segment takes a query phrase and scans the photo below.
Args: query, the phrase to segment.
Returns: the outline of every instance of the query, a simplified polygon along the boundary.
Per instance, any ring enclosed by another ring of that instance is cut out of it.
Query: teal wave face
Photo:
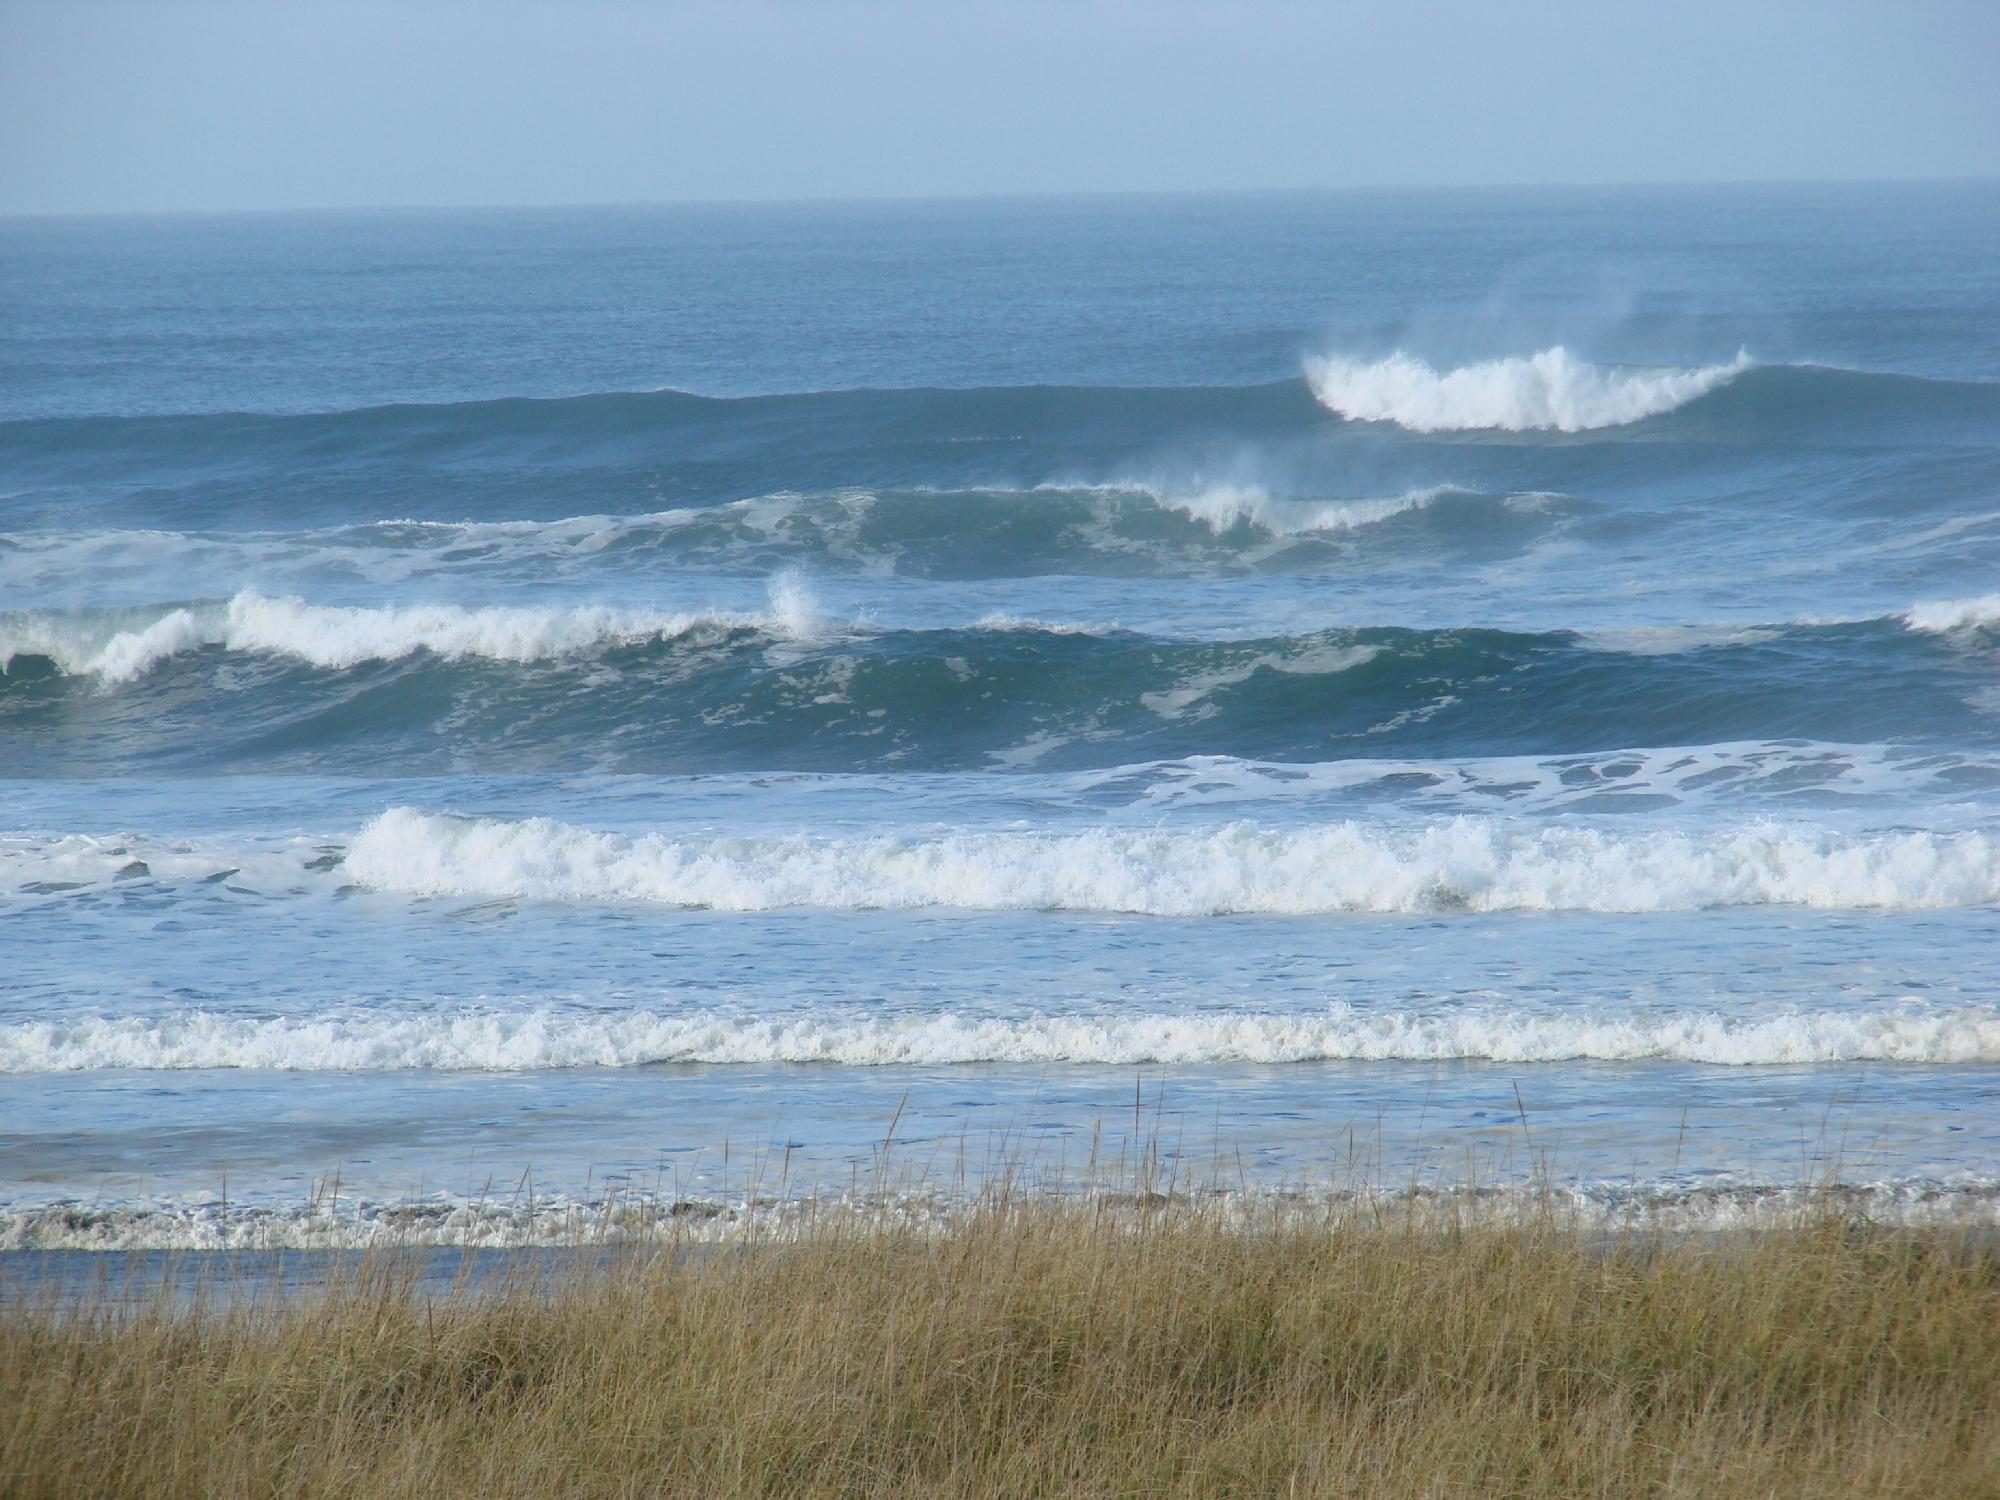
[[[1796,458],[1831,441],[1851,445],[1886,439],[1989,448],[2000,413],[2000,385],[1792,366],[1749,369],[1666,412],[1583,431],[1409,430],[1390,420],[1346,420],[1320,403],[1304,380],[1231,387],[851,391],[719,399],[669,392],[371,408],[326,414],[70,418],[0,423],[0,453],[16,518],[45,526],[142,521],[150,526],[339,525],[403,514],[423,519],[540,519],[726,503],[777,491],[825,492],[835,487],[1029,490],[1044,484],[1118,484],[1158,472],[1229,482],[1254,458],[1255,477],[1280,492],[1355,496],[1452,482],[1476,490],[1582,493],[1647,484],[1666,474]]]
[[[1978,626],[1937,634],[1890,621],[1748,630],[1678,645],[1485,630],[1351,629],[1238,641],[1190,641],[1016,627],[798,635],[735,622],[539,621],[556,635],[537,645],[510,619],[465,615],[428,645],[392,620],[373,644],[305,620],[300,640],[275,643],[270,620],[194,627],[151,662],[114,654],[94,664],[23,651],[0,680],[0,723],[23,774],[110,774],[134,766],[408,773],[574,769],[662,772],[762,769],[911,771],[1029,763],[1052,770],[1211,754],[1300,762],[1362,757],[1533,754],[1767,738],[1996,745],[2000,732],[1978,705],[1991,680],[1991,644]]]
[[[251,579],[264,589],[364,583],[386,576],[425,584],[446,578],[502,585],[630,585],[669,570],[762,575],[793,567],[824,573],[946,580],[1025,578],[1064,574],[1116,578],[1176,578],[1345,571],[1399,562],[1471,566],[1512,557],[1568,529],[1590,538],[1631,535],[1651,524],[1646,516],[1619,517],[1592,503],[1554,494],[1482,494],[1442,485],[1381,496],[1301,499],[1240,482],[1045,486],[1032,490],[783,492],[725,504],[624,516],[577,516],[549,522],[382,522],[301,532],[123,530],[0,537],[0,588],[22,598],[44,597],[81,578],[91,579],[97,598],[126,589],[150,598],[167,577],[181,591],[225,594]]]

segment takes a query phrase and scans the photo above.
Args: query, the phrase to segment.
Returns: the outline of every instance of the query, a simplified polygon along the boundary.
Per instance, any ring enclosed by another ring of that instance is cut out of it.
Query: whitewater
[[[1874,1013],[1820,1011],[1748,1021],[1712,1012],[1646,1018],[1468,1009],[1440,1015],[1366,1011],[1336,1004],[1319,1016],[1246,1014],[1004,1019],[947,1014],[919,1022],[669,1016],[637,1010],[606,1015],[545,1010],[472,1012],[436,1017],[265,1021],[197,1012],[149,1023],[109,1018],[13,1026],[0,1031],[0,1072],[33,1073],[105,1069],[179,1070],[228,1068],[347,1072],[392,1069],[503,1071],[572,1068],[626,1068],[660,1064],[834,1064],[863,1067],[1070,1063],[1111,1065],[1465,1060],[1520,1063],[1665,1060],[1738,1067],[1853,1062],[1990,1065],[2000,1061],[2000,1011],[1991,1007],[1935,1012],[1913,1003]]]
[[[347,852],[343,872],[366,885],[413,895],[513,896],[560,901],[630,901],[742,911],[795,907],[1109,911],[1174,916],[1275,913],[1577,910],[1644,913],[1763,903],[1852,908],[1970,906],[2000,901],[2000,841],[1985,833],[1904,833],[1855,838],[1767,823],[1710,835],[1532,827],[1461,817],[1401,830],[1353,824],[1273,830],[1242,821],[1201,833],[970,834],[838,841],[804,838],[629,839],[553,823],[444,818],[396,808],[367,825]]]
[[[0,271],[23,316],[0,366],[0,1250],[547,1242],[572,1231],[786,1232],[787,1214],[848,1204],[940,1223],[1001,1163],[1065,1192],[1090,1156],[1148,1160],[1247,1205],[1460,1185],[1511,1202],[1537,1174],[1587,1216],[1698,1228],[1765,1222],[1830,1182],[1878,1217],[2000,1223],[2000,286],[1991,274],[2000,198],[1989,185],[1316,195],[1260,200],[580,211],[526,217],[330,215],[307,242],[265,219],[0,224]]]
[[[1753,365],[1745,351],[1726,362],[1691,369],[1609,367],[1586,362],[1559,344],[1528,355],[1478,362],[1441,371],[1400,350],[1372,363],[1332,356],[1310,356],[1305,367],[1315,397],[1330,410],[1354,421],[1388,421],[1417,433],[1488,428],[1515,431],[1546,429],[1572,433],[1623,425],[1672,411],[1724,385]]]

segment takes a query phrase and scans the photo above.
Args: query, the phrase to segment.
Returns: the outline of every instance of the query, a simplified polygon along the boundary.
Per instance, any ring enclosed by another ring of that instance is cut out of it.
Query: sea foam
[[[2000,625],[2000,593],[1981,597],[1917,603],[1905,616],[1904,623],[1912,630],[1940,634],[1969,629],[1981,629]]]
[[[1980,831],[1850,834],[1764,822],[1707,832],[1536,825],[1465,816],[1392,827],[1346,821],[1270,829],[1247,822],[1179,831],[1102,828],[1060,832],[956,831],[876,837],[676,837],[595,832],[546,819],[518,821],[438,815],[405,807],[389,810],[366,825],[348,850],[345,873],[365,886],[408,895],[637,903],[722,910],[920,908],[1097,911],[1176,916],[1464,910],[1646,912],[1767,904],[1854,908],[1954,908],[2000,901],[2000,838]]]
[[[1559,344],[1530,355],[1476,363],[1442,371],[1400,350],[1373,362],[1326,356],[1308,357],[1304,372],[1317,399],[1330,410],[1351,420],[1387,421],[1418,432],[1483,429],[1580,431],[1621,425],[1675,409],[1720,386],[1752,366],[1745,352],[1726,363],[1691,368],[1606,366],[1581,360]]]
[[[1527,1064],[1575,1061],[1672,1061],[1730,1066],[1879,1062],[1935,1065],[2000,1062],[2000,1011],[1990,1006],[1940,1009],[1918,1004],[1733,1017],[1715,1010],[1647,1014],[1471,1006],[1429,1012],[1332,1004],[1314,1013],[1225,1012],[993,1017],[944,1012],[903,1018],[817,1012],[775,1017],[533,1007],[434,1014],[267,1018],[194,1011],[171,1016],[12,1022],[0,1026],[0,1074],[108,1070],[255,1069],[326,1072],[420,1069],[483,1071],[631,1067],[671,1063],[762,1065],[816,1063],[862,1066],[1058,1063],[1103,1065],[1483,1060]]]
[[[214,1193],[161,1198],[23,1201],[0,1204],[0,1250],[92,1252],[526,1248],[600,1249],[609,1244],[773,1243],[892,1230],[924,1234],[992,1214],[991,1185],[974,1182],[957,1191],[919,1181],[911,1185],[810,1192],[681,1191],[669,1184],[569,1193],[544,1189],[518,1195],[431,1193],[382,1197],[349,1192],[302,1204],[294,1197],[244,1200],[237,1182],[227,1198]],[[1844,1219],[1902,1226],[1990,1230],[2000,1218],[2000,1184],[1986,1178],[1917,1176],[1862,1183],[1727,1178],[1690,1185],[1685,1179],[1539,1180],[1412,1186],[1337,1180],[1320,1186],[1189,1182],[1168,1200],[1136,1199],[1121,1186],[1054,1177],[1044,1170],[1038,1184],[1056,1202],[1088,1203],[1098,1224],[1158,1225],[1161,1210],[1198,1214],[1204,1223],[1322,1234],[1350,1220],[1369,1231],[1434,1210],[1440,1224],[1528,1225],[1545,1232],[1554,1214],[1578,1230],[1716,1233],[1820,1223],[1832,1208]],[[993,1148],[1008,1163],[1020,1149],[1009,1139]],[[1007,1202],[1018,1202],[1019,1182],[1001,1188]]]
[[[1248,527],[1279,537],[1348,533],[1427,506],[1440,497],[1454,492],[1451,486],[1430,486],[1387,497],[1337,500],[1305,500],[1277,497],[1258,485],[1217,484],[1191,487],[1133,485],[1129,489],[1161,509],[1181,515],[1220,536],[1238,527]]]

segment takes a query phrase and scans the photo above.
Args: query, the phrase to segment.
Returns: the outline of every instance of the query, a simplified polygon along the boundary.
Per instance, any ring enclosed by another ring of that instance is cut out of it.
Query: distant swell
[[[1914,1005],[1855,1012],[1805,1011],[1739,1021],[1712,1011],[1636,1016],[1473,1007],[1428,1014],[1334,1005],[1320,1012],[1291,1015],[1221,1013],[995,1019],[947,1014],[907,1018],[757,1017],[540,1009],[479,1011],[416,1017],[246,1018],[196,1011],[173,1017],[11,1023],[0,1027],[0,1073],[42,1073],[114,1068],[153,1070],[235,1068],[310,1071],[421,1069],[493,1071],[686,1063],[725,1064],[955,1065],[984,1063],[1165,1064],[1484,1060],[1517,1063],[1662,1060],[1734,1066],[1875,1062],[1937,1065],[2000,1062],[2000,1009],[1936,1009]]]
[[[1401,350],[1372,363],[1333,357],[1311,357],[1306,364],[1306,376],[1317,399],[1330,410],[1350,420],[1391,422],[1416,432],[1494,429],[1513,431],[1544,429],[1572,432],[1622,425],[1673,410],[1717,388],[1752,366],[1746,353],[1729,362],[1696,368],[1639,368],[1591,364],[1555,345],[1531,355],[1471,364],[1442,372]]]
[[[1903,909],[1971,906],[2000,901],[2000,839],[1985,833],[1908,832],[1853,836],[1765,823],[1708,833],[1537,826],[1465,816],[1392,829],[1344,821],[1283,830],[1242,823],[1182,832],[1097,829],[1062,833],[967,832],[858,838],[628,836],[594,832],[546,819],[511,821],[438,815],[398,807],[369,822],[347,852],[346,873],[366,886],[409,895],[639,903],[721,910],[923,908],[1096,911],[1182,916],[1257,913],[1310,915],[1346,912],[1535,911],[1653,912],[1764,904]]]
[[[1667,414],[1700,400],[1701,424],[1653,433],[1664,444],[1726,428],[1736,440],[1789,446],[1867,431],[1895,441],[1985,446],[2000,408],[2000,383],[1804,365],[1752,366],[1746,357],[1691,368],[1594,364],[1558,346],[1509,358],[1439,369],[1404,351],[1385,358],[1311,357],[1299,377],[1259,385],[855,390],[717,399],[665,392],[496,400],[285,415],[107,416],[0,421],[0,470],[8,475],[10,531],[151,528],[331,528],[395,516],[492,524],[593,514],[695,511],[775,494],[981,492],[1032,494],[1039,485],[1117,485],[1136,478],[1164,492],[1188,488],[1171,480],[1297,481],[1308,498],[1341,499],[1355,483],[1567,486],[1581,476],[1521,473],[1511,457],[1523,444],[1504,442],[1497,471],[1467,465],[1486,445],[1454,438],[1449,464],[1415,433],[1587,432]]]

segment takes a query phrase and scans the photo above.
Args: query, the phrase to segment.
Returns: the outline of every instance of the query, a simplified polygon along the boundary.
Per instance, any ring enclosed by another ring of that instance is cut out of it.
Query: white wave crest
[[[1243,525],[1280,537],[1342,533],[1357,530],[1427,506],[1442,495],[1453,493],[1449,486],[1427,487],[1384,498],[1310,501],[1275,497],[1259,486],[1223,484],[1184,491],[1143,487],[1139,490],[1161,508],[1183,515],[1219,536]]]
[[[1179,916],[1268,913],[1566,910],[1645,912],[1761,904],[1930,909],[2000,901],[2000,838],[1981,832],[1898,832],[1852,835],[1766,823],[1709,833],[1540,826],[1462,816],[1395,828],[1340,822],[1280,830],[1243,823],[1189,831],[962,832],[857,838],[628,836],[594,832],[544,819],[513,821],[445,816],[396,807],[365,825],[346,856],[349,879],[406,895],[645,903],[720,910],[918,908],[1103,911]]]
[[[1904,623],[1912,630],[1941,634],[1955,631],[2000,626],[2000,593],[1982,597],[1917,603],[1904,617]]]
[[[1726,363],[1693,368],[1641,368],[1598,365],[1575,357],[1559,344],[1528,356],[1476,363],[1442,372],[1401,350],[1375,362],[1316,356],[1305,361],[1306,377],[1317,399],[1330,410],[1351,420],[1388,421],[1418,432],[1483,429],[1581,431],[1625,424],[1675,409],[1736,377],[1753,364],[1745,352]]]
[[[314,605],[293,597],[269,597],[246,590],[224,604],[177,608],[150,620],[133,620],[131,611],[102,614],[32,614],[0,618],[0,670],[20,656],[46,656],[65,674],[94,675],[107,684],[133,681],[173,655],[218,645],[229,651],[277,655],[336,670],[426,651],[446,659],[476,658],[525,663],[626,644],[677,637],[701,626],[762,629],[792,639],[809,639],[824,628],[809,590],[798,574],[775,576],[770,585],[771,610],[762,614],[706,611],[661,612],[604,607],[471,607],[447,604],[366,606]]]
[[[238,1068],[322,1072],[418,1069],[482,1071],[630,1067],[668,1063],[881,1066],[1007,1063],[1172,1064],[1486,1060],[1526,1064],[1576,1061],[1674,1061],[1730,1066],[1879,1062],[1938,1065],[2000,1062],[2000,1009],[1936,1009],[1915,1004],[1850,1011],[1806,1011],[1737,1019],[1712,1011],[1641,1015],[1468,1007],[1432,1012],[1380,1011],[1336,1003],[1314,1014],[1215,1013],[986,1018],[953,1014],[861,1019],[808,1014],[782,1018],[537,1009],[414,1016],[251,1018],[196,1011],[172,1017],[18,1022],[0,1026],[0,1073]]]

